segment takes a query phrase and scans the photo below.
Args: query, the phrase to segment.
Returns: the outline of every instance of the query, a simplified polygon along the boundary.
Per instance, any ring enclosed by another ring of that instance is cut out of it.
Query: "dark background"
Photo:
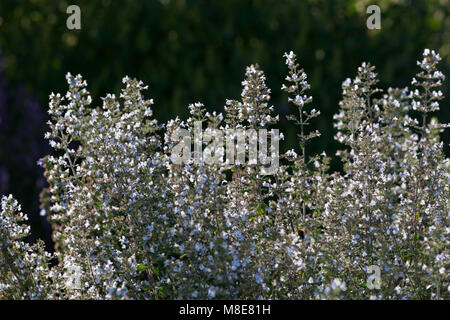
[[[154,111],[157,119],[163,122],[174,117],[187,118],[187,104],[201,100],[209,110],[222,111],[226,98],[238,99],[246,65],[259,63],[272,90],[272,102],[283,120],[279,126],[287,138],[281,145],[282,151],[295,147],[295,128],[283,119],[290,107],[280,88],[287,71],[282,55],[286,51],[294,50],[309,77],[315,108],[323,112],[313,126],[321,131],[322,137],[313,141],[307,150],[310,155],[325,150],[332,156],[339,147],[333,140],[332,115],[337,112],[342,80],[355,76],[357,68],[364,60],[376,65],[382,88],[408,86],[418,69],[417,63],[424,48],[437,49],[443,59],[439,68],[450,78],[450,0],[428,0],[418,1],[310,0],[198,1],[178,0],[118,1],[0,0],[0,194],[12,193],[21,203],[24,211],[30,215],[34,237],[44,238],[51,250],[48,223],[39,214],[38,194],[46,184],[36,161],[50,151],[44,138],[48,96],[51,91],[65,93],[67,88],[64,76],[66,72],[81,73],[87,81],[95,104],[101,104],[100,97],[109,92],[119,93],[122,76],[137,77],[149,85],[148,96],[155,99]],[[366,26],[366,7],[374,3],[381,7],[381,30],[368,30]],[[66,26],[66,7],[76,3],[81,9],[81,30],[68,30]],[[440,122],[450,122],[449,97],[441,101]],[[450,137],[448,132],[442,135],[447,154]],[[449,79],[444,84],[443,93],[449,96]],[[334,159],[333,170],[339,170],[339,162]]]

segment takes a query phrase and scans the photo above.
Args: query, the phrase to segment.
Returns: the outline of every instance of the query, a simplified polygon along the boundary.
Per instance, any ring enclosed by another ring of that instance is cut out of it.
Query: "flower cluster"
[[[0,298],[5,299],[39,299],[51,297],[53,289],[52,280],[54,274],[49,269],[49,263],[52,256],[45,252],[42,240],[32,246],[24,242],[24,238],[30,235],[30,228],[21,223],[29,218],[20,211],[20,205],[10,196],[1,198],[0,219]]]
[[[414,90],[389,88],[384,94],[377,86],[375,68],[366,62],[361,65],[355,78],[342,82],[343,96],[335,117],[336,139],[344,148],[336,154],[342,159],[343,171],[331,173],[329,169],[330,157],[325,154],[307,157],[304,146],[320,132],[307,129],[310,122],[321,113],[310,106],[313,98],[306,93],[310,85],[293,52],[285,54],[288,74],[282,87],[295,111],[287,118],[299,127],[299,151],[290,150],[282,156],[282,163],[272,175],[262,175],[257,164],[248,161],[227,163],[201,161],[198,151],[215,144],[199,138],[195,130],[204,130],[207,135],[215,130],[239,129],[252,130],[275,128],[279,118],[269,103],[271,96],[263,71],[256,64],[247,68],[240,100],[226,100],[225,114],[209,113],[200,102],[189,105],[190,117],[185,121],[177,118],[160,125],[152,116],[152,100],[146,100],[142,92],[148,88],[139,81],[125,77],[123,90],[118,99],[113,93],[106,96],[101,107],[94,107],[85,82],[80,76],[67,75],[69,90],[66,95],[50,94],[50,131],[45,135],[56,152],[40,161],[50,186],[41,193],[42,209],[52,223],[56,252],[54,256],[45,252],[41,243],[29,245],[23,239],[30,233],[17,203],[11,196],[2,198],[0,218],[0,298],[15,299],[364,299],[449,299],[450,217],[450,160],[445,157],[439,135],[447,126],[432,117],[444,95],[438,89],[445,77],[436,68],[441,57],[433,51],[425,50],[423,60],[417,63],[421,70],[413,80]],[[184,146],[182,151],[192,153],[189,161],[174,164],[170,156],[177,145],[170,137],[180,128],[189,134],[195,147]],[[380,270],[375,287],[370,271]],[[57,259],[57,265],[50,267],[50,259]]]

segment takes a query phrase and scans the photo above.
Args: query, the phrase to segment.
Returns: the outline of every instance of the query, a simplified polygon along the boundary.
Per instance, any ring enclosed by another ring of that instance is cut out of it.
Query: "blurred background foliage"
[[[283,119],[291,108],[280,88],[287,71],[282,54],[293,49],[309,77],[315,107],[323,113],[313,125],[323,134],[307,148],[309,154],[325,151],[332,156],[339,147],[333,140],[332,115],[338,111],[342,80],[355,76],[357,68],[364,60],[376,65],[382,88],[407,86],[418,69],[416,64],[424,48],[436,49],[443,58],[441,69],[450,79],[450,0],[255,0],[199,1],[177,0],[122,1],[0,0],[0,193],[14,193],[23,205],[24,210],[33,216],[33,228],[37,236],[44,236],[50,246],[45,218],[39,216],[38,195],[44,183],[36,161],[48,151],[43,136],[49,92],[66,92],[65,72],[81,73],[87,81],[95,103],[100,104],[100,97],[109,92],[118,93],[122,85],[121,78],[125,75],[138,78],[150,86],[148,96],[155,98],[155,115],[162,122],[177,116],[186,119],[188,103],[201,101],[211,110],[222,111],[226,98],[239,98],[246,65],[258,63],[266,74],[276,112],[282,114],[280,128],[287,138],[281,145],[282,151],[296,146],[295,128]],[[366,7],[375,3],[381,7],[381,30],[368,30],[366,26]],[[81,30],[68,30],[66,26],[66,7],[76,3],[81,9]],[[438,117],[443,122],[450,122],[449,97],[442,102]],[[443,88],[444,95],[450,96],[448,79]],[[443,135],[448,155],[449,132]],[[334,160],[333,169],[339,170],[339,162]]]

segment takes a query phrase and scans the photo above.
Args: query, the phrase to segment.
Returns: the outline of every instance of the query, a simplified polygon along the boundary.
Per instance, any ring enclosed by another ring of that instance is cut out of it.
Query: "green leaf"
[[[147,270],[147,266],[143,264],[138,264],[137,269],[137,271],[145,271]]]

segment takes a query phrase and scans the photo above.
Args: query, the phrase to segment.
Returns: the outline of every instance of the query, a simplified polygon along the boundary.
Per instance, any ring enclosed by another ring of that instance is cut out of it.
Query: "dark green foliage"
[[[298,0],[244,1],[192,1],[182,0],[148,1],[63,1],[39,0],[29,1],[3,0],[0,6],[0,46],[9,79],[27,84],[28,88],[37,94],[41,103],[45,106],[50,90],[61,91],[65,85],[60,81],[67,71],[84,74],[90,84],[93,96],[104,95],[107,89],[118,89],[116,80],[126,74],[136,77],[151,85],[153,96],[160,97],[155,108],[156,117],[164,121],[178,114],[185,119],[187,104],[200,99],[211,109],[221,110],[226,98],[234,98],[239,96],[239,80],[243,79],[242,71],[247,64],[258,63],[266,71],[269,87],[279,88],[283,80],[280,76],[284,67],[280,60],[282,53],[291,50],[296,52],[310,77],[311,93],[322,112],[319,128],[323,135],[311,151],[333,150],[331,116],[337,109],[340,84],[365,59],[378,67],[378,72],[385,81],[381,86],[406,86],[417,58],[424,47],[437,49],[443,58],[442,71],[447,75],[450,68],[450,25],[448,1],[371,1],[381,7],[381,31],[366,29],[366,1]],[[82,15],[82,29],[73,31],[66,29],[66,7],[71,4],[80,5]],[[274,90],[272,100],[280,113],[286,114],[288,107],[278,90]],[[289,146],[294,145],[295,134],[286,132]],[[447,83],[443,93],[448,96],[449,87]],[[446,116],[445,107],[441,115]],[[448,116],[440,121],[448,121]]]

